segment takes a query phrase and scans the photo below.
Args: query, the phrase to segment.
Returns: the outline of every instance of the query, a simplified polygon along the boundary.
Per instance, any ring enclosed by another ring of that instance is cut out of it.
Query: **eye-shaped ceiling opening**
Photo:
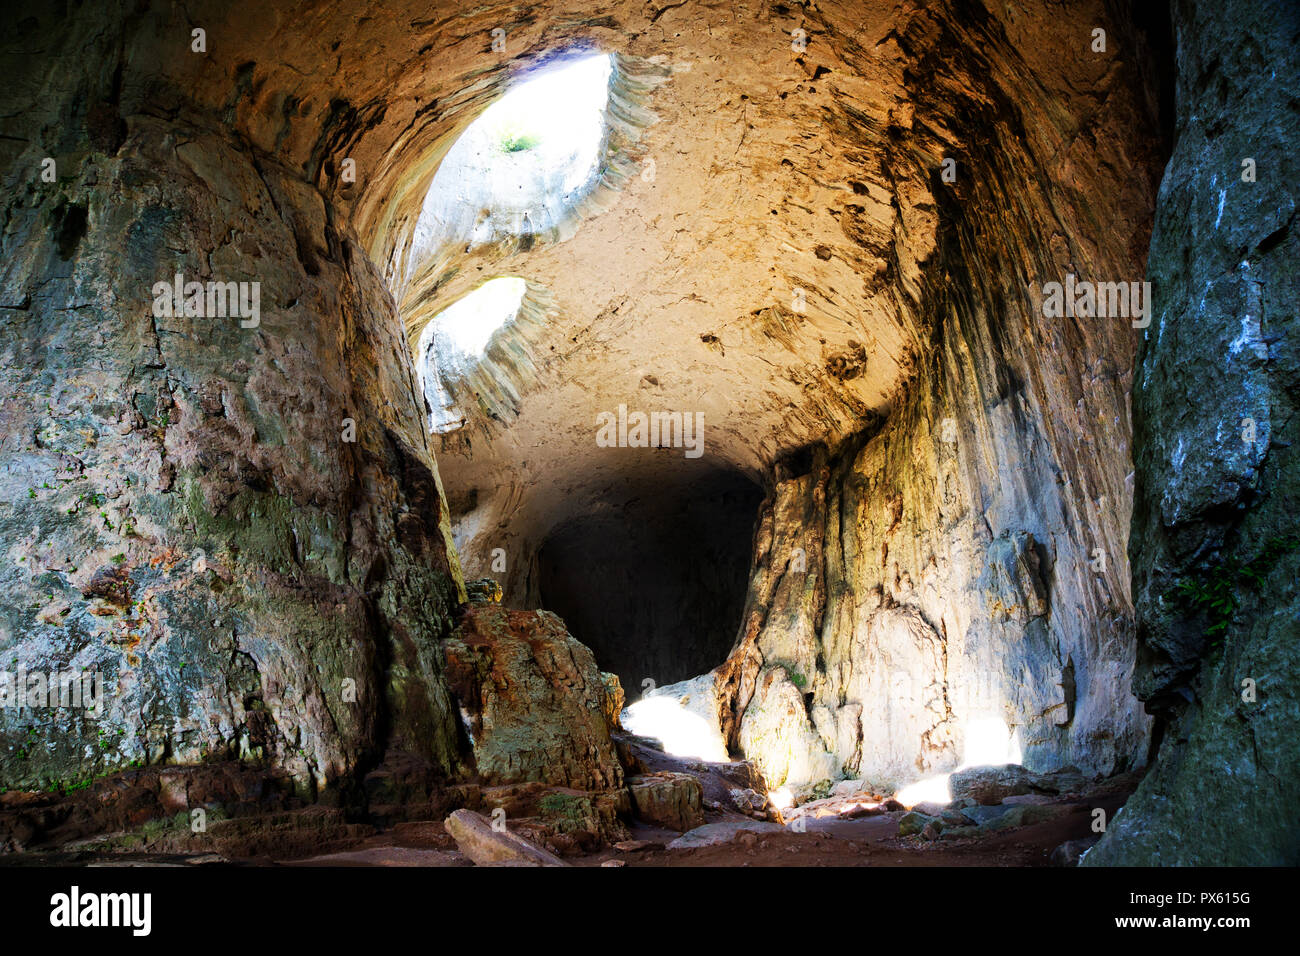
[[[466,251],[507,238],[527,238],[555,229],[598,182],[607,135],[606,110],[610,99],[611,55],[599,54],[571,61],[521,83],[492,104],[465,130],[443,159],[426,196],[415,228],[410,259],[414,269],[448,244]]]
[[[428,322],[493,272],[526,272],[526,267],[510,260],[573,238],[586,220],[609,211],[626,183],[644,173],[643,132],[659,118],[645,106],[652,92],[672,74],[667,65],[617,53],[597,54],[586,50],[566,52],[509,85],[450,141],[433,145],[433,155],[440,156],[407,239],[393,247],[388,274],[414,352]]]
[[[509,274],[483,283],[485,272],[529,272],[521,257],[540,247],[573,238],[584,220],[610,209],[613,195],[642,170],[641,133],[657,119],[641,103],[671,73],[664,65],[613,54],[569,54],[560,64],[542,69],[514,85],[478,115],[448,147],[433,176],[413,232],[398,297],[430,412],[430,430],[446,434],[476,422],[482,432],[514,419],[521,396],[536,384],[541,359],[534,355],[533,342],[557,311],[550,292],[542,285]]]
[[[454,302],[431,320],[426,326],[416,347],[417,367],[430,411],[429,427],[432,432],[450,431],[462,426],[465,418],[457,411],[458,400],[453,393],[454,383],[472,371],[482,358],[494,334],[518,317],[528,284],[520,277],[505,276],[489,280]]]

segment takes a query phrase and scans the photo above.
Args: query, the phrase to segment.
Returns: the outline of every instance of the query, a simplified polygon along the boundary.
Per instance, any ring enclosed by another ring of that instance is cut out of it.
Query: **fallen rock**
[[[923,802],[914,805],[911,809],[930,817],[941,817],[945,809],[945,805],[932,802]]]
[[[886,812],[884,808],[880,806],[857,805],[843,811],[839,814],[840,818],[850,820],[857,819],[869,816],[881,815]]]
[[[1089,778],[1072,766],[1061,770],[1044,774],[1032,774],[1030,781],[1031,786],[1035,792],[1055,795],[1076,794],[1088,790],[1090,782]]]
[[[613,706],[609,699],[611,691],[587,647],[571,636],[557,616],[547,611],[516,611],[489,604],[467,606],[452,636],[443,642],[447,683],[460,706],[479,775],[493,785],[532,781],[581,790],[600,791],[623,786],[624,780],[606,716]]]
[[[929,826],[935,826],[941,831],[943,827],[943,822],[937,818],[919,812],[913,811],[904,815],[899,822],[899,836],[909,836],[922,833]]]
[[[730,843],[742,832],[773,833],[785,833],[787,828],[775,823],[755,821],[725,821],[705,825],[692,829],[667,845],[668,850],[689,849]]]
[[[954,802],[970,798],[979,804],[992,805],[1014,797],[1036,794],[1054,795],[1085,790],[1089,780],[1073,766],[1049,773],[1034,773],[1019,765],[1007,764],[999,766],[977,766],[956,771],[949,777],[949,787]]]
[[[714,809],[728,809],[732,807],[731,790],[751,790],[757,794],[764,794],[766,789],[761,776],[748,761],[702,762],[695,758],[678,757],[665,753],[657,740],[624,733],[614,733],[612,737],[620,761],[629,777],[663,772],[687,773],[696,778],[702,787],[704,805]]]
[[[1036,804],[1041,805],[1051,803],[1056,798],[1047,794],[1039,793],[1032,793],[1020,795],[1012,795],[1005,798],[1002,802],[1005,805],[1027,805]]]
[[[1030,780],[1032,775],[1024,767],[1013,764],[998,766],[976,766],[953,772],[949,778],[950,793],[955,801],[970,798],[982,805],[994,805],[1000,803],[1005,797],[1018,794],[1026,794],[1031,792]]]
[[[1057,806],[1031,805],[1014,805],[1009,807],[1005,813],[987,824],[983,825],[982,829],[997,831],[1024,826],[1045,821],[1066,812],[1065,808]]]
[[[704,824],[701,785],[695,777],[684,773],[660,772],[631,778],[628,782],[634,813],[647,822],[682,832]]]
[[[488,578],[467,581],[465,585],[468,602],[472,604],[500,604],[503,594],[501,586],[495,579]]]
[[[768,801],[767,796],[749,788],[737,788],[729,790],[729,795],[734,806],[742,812],[747,812],[766,809]]]
[[[612,845],[616,851],[624,853],[630,853],[645,852],[653,850],[660,850],[664,848],[664,844],[658,841],[646,840],[627,840],[618,842]]]
[[[1002,804],[991,806],[976,805],[959,811],[959,815],[972,825],[977,826],[983,826],[993,823],[1010,811],[1013,806]]]
[[[562,867],[569,865],[558,857],[507,830],[494,830],[487,818],[473,811],[462,809],[453,812],[445,821],[444,826],[456,841],[459,851],[479,866],[519,866]]]

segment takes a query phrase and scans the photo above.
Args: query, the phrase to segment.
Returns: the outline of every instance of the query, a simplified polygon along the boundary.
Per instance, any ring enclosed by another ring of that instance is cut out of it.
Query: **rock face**
[[[33,131],[51,131],[7,164],[0,297],[0,458],[1,642],[6,671],[93,673],[103,679],[106,698],[97,710],[0,707],[0,781],[12,788],[71,784],[133,765],[233,757],[287,769],[305,792],[347,778],[389,746],[410,749],[449,773],[457,764],[455,723],[435,655],[461,595],[460,573],[401,326],[382,278],[343,219],[301,172],[253,150],[215,116],[191,111],[163,122],[112,99],[107,70],[124,38],[87,21],[49,30],[86,76],[66,83],[90,91],[88,115],[82,95],[25,100],[19,111]],[[259,282],[259,313],[253,318],[194,314],[154,288],[180,274],[185,282]],[[44,184],[34,172],[47,152],[57,159],[58,181]],[[379,736],[381,713],[392,733]]]
[[[467,607],[452,635],[443,643],[447,683],[461,709],[478,774],[491,783],[539,782],[582,790],[597,791],[623,787],[624,777],[609,730],[609,691],[589,649],[568,634],[561,619],[546,611],[514,611],[495,606]]]
[[[679,831],[686,831],[704,824],[701,784],[695,776],[681,773],[662,772],[654,774],[631,777],[628,782],[633,808],[637,816],[649,823]]]
[[[1082,865],[1297,865],[1300,853],[1294,809],[1300,799],[1300,748],[1294,728],[1300,719],[1300,600],[1294,584],[1300,576],[1300,468],[1296,386],[1300,378],[1295,306],[1300,297],[1300,236],[1295,227],[1299,124],[1293,106],[1300,93],[1300,67],[1295,44],[1300,15],[1293,7],[1261,9],[1238,1],[1205,6],[1174,3],[1178,48],[1177,144],[1162,185],[1148,268],[1156,315],[1141,344],[1134,395],[1136,493],[1131,544],[1140,647],[1134,688],[1164,725],[1157,763]],[[1230,612],[1216,615],[1210,599],[1230,601]]]
[[[777,459],[756,531],[755,569],[736,646],[722,670],[728,739],[759,763],[772,786],[836,770],[889,787],[957,766],[976,747],[978,727],[996,720],[1014,735],[1005,755],[1039,771],[1071,764],[1102,773],[1141,764],[1150,724],[1128,687],[1136,653],[1125,550],[1128,518],[1126,393],[1136,335],[1127,319],[1048,319],[1039,308],[1043,283],[1075,273],[1122,281],[1141,277],[1142,244],[1101,243],[1095,228],[1141,236],[1153,208],[1158,153],[1129,154],[1129,122],[1147,128],[1139,76],[1110,88],[1114,112],[1090,115],[1088,155],[1066,160],[1083,130],[1049,121],[1022,102],[1018,79],[999,70],[967,72],[946,45],[933,82],[914,85],[902,137],[933,160],[957,151],[941,132],[965,102],[989,129],[963,141],[954,188],[904,184],[909,160],[888,154],[894,190],[922,204],[894,227],[899,288],[918,298],[918,361],[914,376],[895,394],[887,421],[835,446]],[[1103,81],[1097,61],[1066,37],[1038,25],[1032,47],[1017,45],[1016,71],[1067,103],[1076,84],[1119,84],[1119,72]],[[960,47],[961,27],[928,10],[898,29],[902,46],[913,54],[941,38]],[[903,261],[933,214],[943,219],[942,242],[917,264]],[[804,729],[766,733],[774,696]],[[819,741],[811,761],[800,767],[787,760],[791,739]],[[1019,29],[990,10],[988,25],[1010,40]],[[1005,51],[995,42],[985,53],[997,63]],[[1001,216],[1014,207],[1015,226]]]

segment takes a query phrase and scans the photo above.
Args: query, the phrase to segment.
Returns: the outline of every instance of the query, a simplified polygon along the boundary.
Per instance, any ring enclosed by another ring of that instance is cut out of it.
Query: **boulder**
[[[1050,773],[1036,774],[1031,774],[1030,785],[1035,792],[1056,795],[1082,792],[1089,788],[1089,778],[1073,767],[1068,767]]]
[[[621,853],[632,853],[645,852],[664,849],[664,844],[657,841],[640,839],[620,841],[613,845],[614,849]]]
[[[606,716],[611,709],[610,690],[589,649],[571,636],[558,616],[546,611],[517,611],[489,604],[467,606],[451,636],[443,642],[447,683],[461,709],[478,773],[491,785],[535,781],[579,790],[600,791],[622,787],[624,780]]]
[[[1066,811],[1065,807],[1045,805],[1012,805],[1007,808],[1006,812],[982,827],[987,830],[997,831],[1015,828],[1045,821],[1057,816]]]
[[[1007,764],[999,766],[978,766],[961,769],[952,773],[949,779],[950,792],[954,803],[968,799],[984,805],[993,805],[1012,797],[1023,797],[1034,794],[1055,795],[1082,791],[1088,787],[1088,778],[1072,766],[1048,773],[1034,773],[1019,765]]]
[[[490,577],[468,581],[465,584],[468,602],[474,604],[499,604],[502,599],[502,589],[500,584]]]
[[[831,790],[832,794],[836,796],[847,797],[858,795],[870,796],[874,799],[876,795],[870,786],[864,780],[846,779],[834,783]]]
[[[695,777],[684,773],[661,772],[630,778],[628,782],[634,813],[644,821],[663,827],[681,832],[687,831],[704,823],[701,785]]]
[[[914,805],[911,809],[915,811],[931,817],[941,817],[945,809],[945,805],[933,802],[922,802]]]
[[[880,815],[886,812],[883,807],[857,804],[850,807],[839,814],[840,818],[850,820],[870,816]]]
[[[927,827],[934,826],[937,832],[941,831],[944,825],[940,819],[914,811],[904,814],[899,823],[899,837],[921,834]]]
[[[456,842],[461,853],[480,866],[519,866],[558,867],[569,866],[563,860],[508,830],[494,830],[487,818],[470,810],[462,809],[453,812],[445,821],[444,825]]]
[[[692,829],[667,845],[668,850],[688,849],[730,843],[741,833],[785,833],[787,829],[779,824],[757,821],[725,821],[705,825]]]
[[[752,789],[746,788],[735,788],[728,791],[732,804],[742,812],[747,812],[764,810],[768,803],[768,797]]]
[[[1026,794],[1031,792],[1030,782],[1032,775],[1024,767],[1013,764],[998,766],[976,766],[953,772],[949,779],[950,792],[954,801],[970,798],[983,805],[999,804],[1005,797],[1016,794]]]
[[[977,805],[956,812],[968,822],[976,826],[983,826],[994,823],[1013,808],[1009,805],[999,805],[987,806]]]

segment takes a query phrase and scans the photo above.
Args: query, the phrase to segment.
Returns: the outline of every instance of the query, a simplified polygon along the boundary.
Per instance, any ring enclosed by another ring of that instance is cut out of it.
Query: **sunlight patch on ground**
[[[974,766],[1016,764],[1021,763],[1022,755],[1017,737],[999,717],[968,720],[965,725],[964,758],[957,770]],[[949,784],[950,772],[923,779],[900,790],[894,798],[907,807],[926,802],[946,804],[952,800]]]

